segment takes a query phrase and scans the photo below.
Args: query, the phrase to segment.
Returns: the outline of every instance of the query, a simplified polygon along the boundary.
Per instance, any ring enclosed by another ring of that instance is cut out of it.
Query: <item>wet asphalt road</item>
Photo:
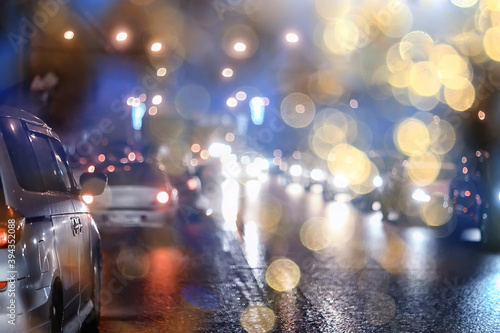
[[[163,229],[119,228],[102,228],[104,266],[101,332],[400,332],[500,332],[500,254],[484,251],[477,242],[436,239],[426,227],[396,225],[383,222],[379,212],[361,213],[348,203],[334,202],[324,203],[321,194],[304,192],[298,187],[285,186],[274,179],[268,183],[249,182],[244,187],[236,181],[226,180],[217,191],[208,193],[215,212],[209,217],[201,215],[189,224],[180,218],[170,226]]]

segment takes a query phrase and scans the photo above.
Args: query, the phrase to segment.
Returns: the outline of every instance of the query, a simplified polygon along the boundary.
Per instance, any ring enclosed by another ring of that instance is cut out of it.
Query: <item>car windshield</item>
[[[156,169],[152,166],[147,164],[127,164],[125,165],[118,165],[108,166],[106,170],[104,170],[108,177],[108,185],[114,186],[119,185],[132,185],[155,186],[161,186],[166,182],[160,171]]]

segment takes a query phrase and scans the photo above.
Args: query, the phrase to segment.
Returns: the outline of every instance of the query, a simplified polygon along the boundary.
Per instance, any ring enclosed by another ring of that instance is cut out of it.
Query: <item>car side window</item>
[[[42,177],[42,179],[46,189],[50,191],[65,192],[71,192],[72,188],[72,184],[67,172],[64,172],[59,165],[60,164],[52,147],[49,141],[49,138],[39,133],[32,132],[30,134],[30,138],[38,163]]]
[[[13,166],[17,181],[22,188],[28,191],[40,192],[44,192],[43,186],[38,168],[37,162],[26,131],[17,119],[2,119],[0,122],[0,129],[4,138],[11,161]]]
[[[51,138],[50,137],[50,141],[54,150],[56,161],[61,172],[62,177],[68,190],[72,190],[76,189],[76,182],[68,164],[66,154],[62,145],[58,140]]]

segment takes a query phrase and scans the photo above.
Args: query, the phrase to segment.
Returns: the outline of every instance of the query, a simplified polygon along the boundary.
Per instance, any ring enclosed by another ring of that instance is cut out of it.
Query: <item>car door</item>
[[[80,281],[80,292],[81,298],[80,303],[81,307],[85,306],[90,300],[92,295],[92,286],[94,274],[91,249],[93,244],[92,243],[91,217],[86,206],[81,200],[78,192],[76,188],[76,183],[68,165],[66,156],[62,143],[52,138],[49,140],[53,148],[58,167],[64,179],[68,179],[72,186],[69,196],[72,202],[75,212],[74,218],[79,225],[79,259]]]
[[[75,213],[73,204],[70,196],[74,186],[70,178],[59,167],[58,160],[53,148],[51,141],[57,140],[46,129],[33,126],[29,126],[30,131],[29,138],[34,150],[51,209],[51,219],[52,219],[61,274],[61,282],[63,290],[64,314],[64,321],[68,322],[77,316],[80,306],[80,257],[79,252],[81,244],[81,224]]]

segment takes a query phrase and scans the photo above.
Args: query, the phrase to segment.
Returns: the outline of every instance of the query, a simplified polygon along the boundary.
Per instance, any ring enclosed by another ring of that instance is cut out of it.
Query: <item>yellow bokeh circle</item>
[[[276,319],[275,315],[273,311],[267,307],[262,305],[253,305],[246,308],[242,313],[240,317],[240,321],[241,325],[247,332],[252,333],[266,333],[272,330],[275,324]]]
[[[440,171],[441,167],[441,161],[437,156],[430,152],[425,152],[417,156],[413,156],[408,160],[408,164],[407,168],[409,177],[412,182],[420,186],[430,185],[437,177]]]
[[[286,259],[279,259],[275,261],[267,268],[265,276],[266,281],[270,287],[277,291],[284,292],[289,291],[296,287],[300,280],[301,275],[300,268],[292,260]]]
[[[394,141],[397,148],[403,153],[409,156],[415,156],[420,154],[426,150],[429,146],[431,142],[429,132],[426,125],[419,120],[413,118],[409,118],[400,123],[396,129],[394,135]]]

